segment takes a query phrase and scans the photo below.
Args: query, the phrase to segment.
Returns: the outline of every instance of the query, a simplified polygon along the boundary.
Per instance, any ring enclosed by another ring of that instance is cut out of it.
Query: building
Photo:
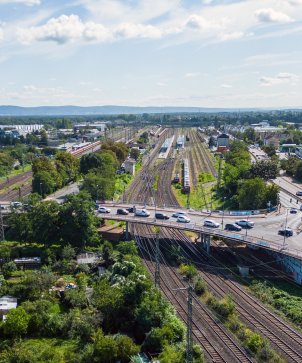
[[[280,144],[280,140],[279,137],[272,135],[271,136],[267,136],[263,141],[264,141],[264,145],[272,145],[277,148],[279,148]]]
[[[302,159],[302,146],[300,145],[295,148],[295,153],[298,158]]]
[[[228,149],[229,145],[230,136],[224,133],[217,136],[217,148],[221,147],[222,146],[227,147]]]
[[[128,173],[132,175],[135,175],[135,167],[136,163],[134,159],[128,159],[122,164],[124,164],[124,168],[126,173]]]
[[[16,298],[9,296],[4,296],[0,298],[0,318],[1,316],[3,320],[5,320],[5,316],[7,315],[9,311],[16,308],[17,306],[17,298]]]

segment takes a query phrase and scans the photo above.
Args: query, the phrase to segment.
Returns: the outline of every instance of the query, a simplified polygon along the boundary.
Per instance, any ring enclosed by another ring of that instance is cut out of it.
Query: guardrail
[[[291,256],[297,258],[302,259],[302,251],[294,249],[288,249],[288,244],[280,243],[276,241],[268,240],[261,237],[244,235],[239,233],[231,233],[224,230],[212,228],[208,228],[200,224],[195,222],[191,223],[184,223],[174,222],[163,220],[153,219],[142,217],[130,217],[124,216],[112,215],[106,214],[108,215],[101,215],[98,217],[105,219],[117,220],[125,222],[159,226],[160,227],[171,228],[175,228],[181,230],[188,230],[193,232],[202,233],[216,237],[226,239],[231,241],[243,243],[256,247],[267,249],[276,252]]]

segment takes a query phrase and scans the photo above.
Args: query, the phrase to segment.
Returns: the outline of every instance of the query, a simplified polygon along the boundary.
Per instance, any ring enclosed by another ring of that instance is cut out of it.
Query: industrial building
[[[221,146],[223,147],[227,147],[228,149],[229,145],[230,136],[224,133],[217,136],[217,148],[221,147]]]

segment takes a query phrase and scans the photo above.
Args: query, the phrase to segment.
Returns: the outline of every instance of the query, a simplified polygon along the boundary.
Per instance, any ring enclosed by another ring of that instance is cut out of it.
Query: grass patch
[[[215,186],[209,185],[206,186],[200,183],[196,187],[192,188],[189,196],[189,203],[190,207],[197,210],[202,209],[218,209],[221,205],[221,200],[217,199],[216,194],[214,190]],[[181,184],[177,183],[178,184],[172,184],[172,190],[179,204],[184,207],[187,207],[188,195],[181,192]]]
[[[7,178],[8,176],[8,178],[24,173],[22,172],[26,172],[31,170],[31,164],[28,164],[24,165],[24,171],[23,171],[22,167],[20,167],[17,169],[12,170],[7,176],[6,178],[6,176],[1,176],[0,178],[0,182],[3,182],[7,180]]]
[[[253,280],[249,287],[250,291],[260,300],[264,303],[274,308],[278,313],[280,315],[284,317],[294,324],[299,328],[302,329],[302,288],[285,282],[279,281],[273,281],[269,284],[261,280]]]

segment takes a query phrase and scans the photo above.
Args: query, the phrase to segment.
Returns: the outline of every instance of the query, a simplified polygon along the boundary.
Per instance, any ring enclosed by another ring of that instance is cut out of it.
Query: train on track
[[[188,159],[183,159],[183,170],[182,168],[183,174],[183,185],[182,192],[185,194],[189,194],[190,192],[190,176],[189,163]]]
[[[86,153],[95,151],[95,148],[100,146],[101,142],[100,141],[96,141],[96,142],[90,144],[82,147],[75,150],[70,151],[70,155],[71,154],[76,157],[79,157]]]

